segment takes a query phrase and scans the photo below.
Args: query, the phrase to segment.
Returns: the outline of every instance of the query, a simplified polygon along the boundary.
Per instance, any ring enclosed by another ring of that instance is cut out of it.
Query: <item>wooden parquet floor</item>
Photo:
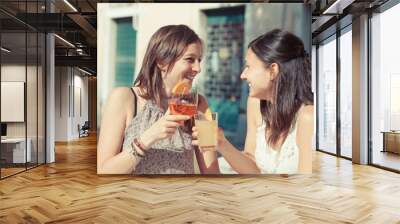
[[[139,223],[316,223],[400,223],[400,175],[368,166],[354,165],[349,161],[316,152],[313,167],[314,174],[308,176],[296,175],[287,177],[277,176],[226,176],[222,177],[210,176],[173,177],[169,176],[147,177],[115,176],[96,176],[96,137],[82,138],[82,140],[56,146],[56,163],[42,166],[0,181],[0,223]]]
[[[4,168],[5,167],[1,168],[1,173],[2,177],[6,177],[19,172],[25,171],[25,167],[21,168],[23,167],[13,168],[14,167],[8,168],[10,167]]]

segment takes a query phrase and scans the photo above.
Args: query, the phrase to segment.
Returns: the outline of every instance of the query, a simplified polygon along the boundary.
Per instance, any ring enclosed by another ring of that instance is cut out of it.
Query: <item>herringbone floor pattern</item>
[[[400,175],[367,166],[352,165],[350,161],[336,158],[332,156],[317,152],[314,161],[314,173],[309,176],[295,175],[287,177],[277,176],[236,176],[180,177],[160,176],[156,177],[96,176],[96,141],[94,136],[79,141],[56,145],[56,163],[40,167],[0,181],[0,223],[138,223],[373,223],[400,223]]]

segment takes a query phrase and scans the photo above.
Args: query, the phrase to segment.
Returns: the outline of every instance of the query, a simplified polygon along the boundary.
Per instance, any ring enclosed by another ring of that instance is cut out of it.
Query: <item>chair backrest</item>
[[[85,121],[84,126],[83,124],[82,128],[89,129],[90,127],[90,125],[89,121]]]

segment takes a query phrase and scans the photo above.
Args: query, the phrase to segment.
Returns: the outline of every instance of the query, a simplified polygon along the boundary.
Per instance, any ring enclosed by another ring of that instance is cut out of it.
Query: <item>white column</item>
[[[54,143],[55,129],[55,47],[54,34],[50,33],[46,35],[46,97],[46,156],[46,163],[51,163],[55,162],[55,147]],[[47,12],[54,12],[54,5],[49,2],[46,2]]]
[[[352,29],[353,32],[352,37],[352,60],[353,64],[352,69],[353,74],[352,83],[352,96],[353,94],[352,106],[352,159],[354,163],[361,164],[368,164],[368,38],[368,15],[363,15],[353,20]]]
[[[47,70],[46,78],[47,90],[46,94],[47,100],[46,98],[47,103],[46,112],[47,117],[46,118],[46,141],[47,145],[46,152],[46,163],[50,163],[55,162],[55,148],[54,144],[55,128],[55,68],[55,55],[54,50],[55,46],[54,41],[54,34],[47,34],[46,39],[46,50],[47,48],[46,56],[47,66],[46,70]]]

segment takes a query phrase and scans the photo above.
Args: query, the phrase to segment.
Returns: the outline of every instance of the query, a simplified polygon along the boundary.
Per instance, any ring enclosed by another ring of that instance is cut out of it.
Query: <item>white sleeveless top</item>
[[[282,145],[280,150],[275,150],[267,144],[265,136],[265,123],[257,128],[256,141],[255,158],[257,166],[260,168],[262,174],[293,174],[297,173],[298,169],[299,159],[299,149],[296,143],[296,136],[297,122],[294,128],[290,131],[283,144]]]

